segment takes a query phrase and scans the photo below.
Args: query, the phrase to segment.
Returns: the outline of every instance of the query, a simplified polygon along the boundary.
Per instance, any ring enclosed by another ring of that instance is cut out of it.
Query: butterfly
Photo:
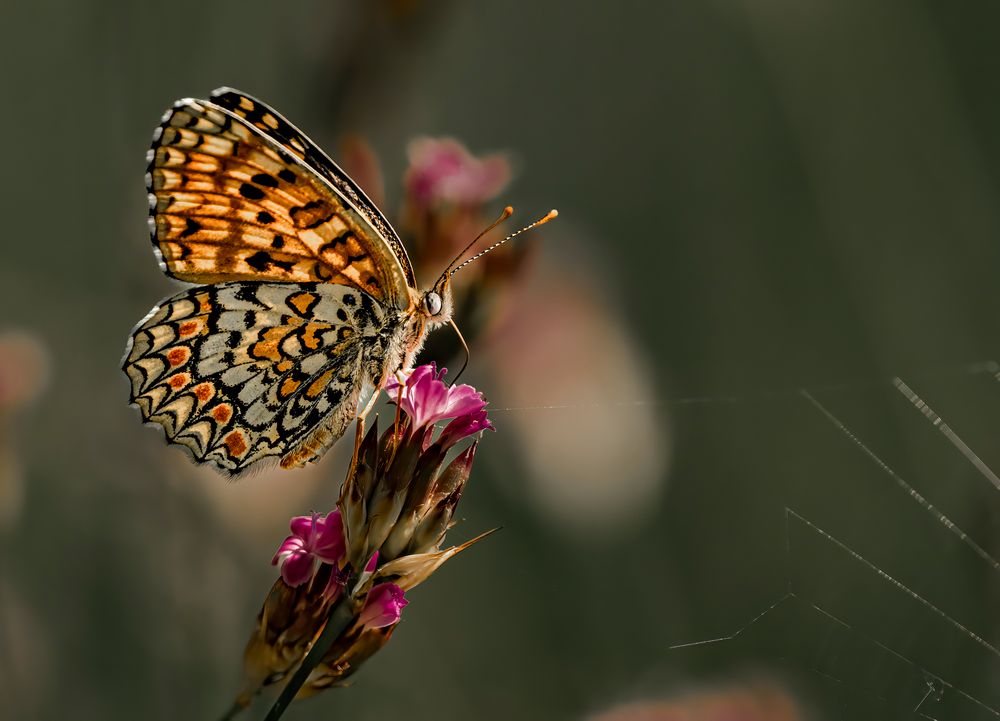
[[[195,460],[236,475],[263,459],[279,457],[282,468],[296,467],[318,459],[343,433],[356,415],[364,387],[380,388],[390,373],[410,367],[429,329],[451,321],[452,307],[450,279],[454,261],[430,288],[418,289],[407,253],[389,222],[348,175],[299,130],[263,102],[231,88],[219,88],[207,100],[181,99],[163,115],[146,157],[150,236],[162,270],[170,277],[197,285],[163,300],[132,330],[122,366],[131,383],[131,400],[146,422],[160,425],[168,441],[187,448]]]

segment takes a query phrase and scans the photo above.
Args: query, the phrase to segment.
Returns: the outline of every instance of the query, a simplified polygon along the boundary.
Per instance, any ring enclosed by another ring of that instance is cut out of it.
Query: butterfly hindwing
[[[123,365],[132,385],[132,399],[147,420],[162,425],[168,440],[186,446],[199,462],[211,462],[228,472],[239,473],[258,460],[283,455],[282,466],[300,465],[316,456],[343,433],[356,411],[362,381],[366,339],[380,326],[379,306],[352,288],[324,283],[288,284],[265,282],[229,282],[186,290],[162,302],[135,330]]]
[[[336,189],[324,174],[331,172],[311,165],[311,158],[295,154],[293,146],[270,137],[238,114],[210,101],[184,99],[165,114],[149,153],[148,185],[151,235],[168,274],[191,283],[213,283],[235,280],[270,280],[284,282],[330,282],[360,288],[382,303],[401,308],[408,307],[412,272],[396,236],[380,216],[358,210],[344,194],[345,184]],[[382,223],[382,231],[373,227],[373,217]],[[391,233],[391,244],[382,233]]]

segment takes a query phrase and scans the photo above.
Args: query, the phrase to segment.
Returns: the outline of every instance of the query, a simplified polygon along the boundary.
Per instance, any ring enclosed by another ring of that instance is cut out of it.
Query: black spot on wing
[[[242,284],[233,295],[238,300],[255,304],[263,308],[269,307],[259,299],[256,292],[257,286],[248,284]]]
[[[263,251],[259,251],[245,258],[245,262],[252,268],[260,272],[265,272],[271,263],[271,256],[267,253]]]
[[[242,183],[239,189],[240,194],[247,199],[256,200],[264,199],[265,195],[264,192],[257,187],[248,183]]]
[[[271,266],[290,272],[294,268],[295,260],[282,260],[275,258],[265,251],[259,251],[245,258],[245,262],[252,268],[260,272],[264,272]]]
[[[187,218],[185,222],[185,227],[179,236],[183,237],[187,237],[201,230],[201,226],[198,222],[191,218]]]
[[[272,176],[265,173],[259,173],[252,176],[251,180],[254,184],[270,188],[274,188],[278,187],[278,181]]]

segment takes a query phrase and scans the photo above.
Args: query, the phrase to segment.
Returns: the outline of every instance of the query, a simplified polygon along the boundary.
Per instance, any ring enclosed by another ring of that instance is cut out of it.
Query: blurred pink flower
[[[496,196],[509,182],[510,172],[506,158],[498,154],[476,158],[458,141],[448,138],[417,138],[410,143],[408,149],[410,165],[405,178],[405,185],[408,198],[418,206],[431,207],[441,204],[474,205],[482,203]]]
[[[49,356],[41,342],[35,335],[20,331],[6,331],[0,334],[0,414],[6,415],[21,409],[34,400],[47,384],[49,375]]]
[[[774,681],[758,680],[712,689],[684,693],[675,698],[626,703],[590,717],[586,721],[804,721],[806,716],[798,702],[784,686]]]
[[[374,586],[369,592],[365,604],[356,623],[370,629],[382,628],[396,623],[400,620],[402,609],[409,603],[405,598],[403,589],[393,583],[384,583]]]
[[[466,384],[448,386],[442,379],[448,370],[443,368],[438,372],[435,363],[419,366],[409,373],[399,373],[403,380],[391,375],[384,388],[393,402],[398,401],[402,410],[410,420],[410,434],[414,435],[442,420],[454,419],[444,430],[441,443],[447,447],[472,434],[487,429],[494,430],[485,410],[487,403],[476,389]]]
[[[317,560],[336,566],[344,555],[345,547],[342,522],[339,510],[335,510],[322,517],[318,513],[293,518],[290,523],[291,534],[281,545],[272,560],[272,565],[280,565],[281,576],[289,586],[296,587],[312,579],[316,570]]]
[[[25,494],[25,475],[16,438],[17,425],[15,421],[19,413],[34,402],[48,383],[50,367],[49,354],[39,338],[32,334],[20,331],[0,331],[0,529],[5,529],[17,521],[23,506]]]

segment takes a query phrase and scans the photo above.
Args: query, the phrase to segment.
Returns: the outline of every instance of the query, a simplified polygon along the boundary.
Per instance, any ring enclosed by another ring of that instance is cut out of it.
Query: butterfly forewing
[[[185,281],[207,283],[241,279],[264,279],[288,282],[330,282],[358,287],[384,303],[405,309],[410,303],[408,287],[409,264],[372,224],[370,218],[358,210],[308,163],[238,115],[211,102],[187,99],[178,102],[165,116],[151,147],[147,182],[150,195],[150,229],[168,274]]]
[[[356,411],[362,376],[361,371],[365,334],[378,326],[378,305],[358,303],[360,293],[334,284],[287,284],[251,282],[231,282],[186,290],[163,302],[136,330],[126,358],[126,371],[132,383],[132,399],[147,420],[161,424],[170,441],[187,446],[199,462],[209,461],[236,474],[263,457],[292,455],[298,447],[315,442],[314,433],[333,440],[340,436]]]
[[[398,235],[381,212],[349,176],[338,166],[305,134],[263,101],[231,88],[223,87],[212,92],[212,102],[236,114],[255,127],[264,135],[300,160],[328,182],[344,200],[370,224],[389,247],[401,266],[406,284],[412,287],[415,283],[412,267]]]

